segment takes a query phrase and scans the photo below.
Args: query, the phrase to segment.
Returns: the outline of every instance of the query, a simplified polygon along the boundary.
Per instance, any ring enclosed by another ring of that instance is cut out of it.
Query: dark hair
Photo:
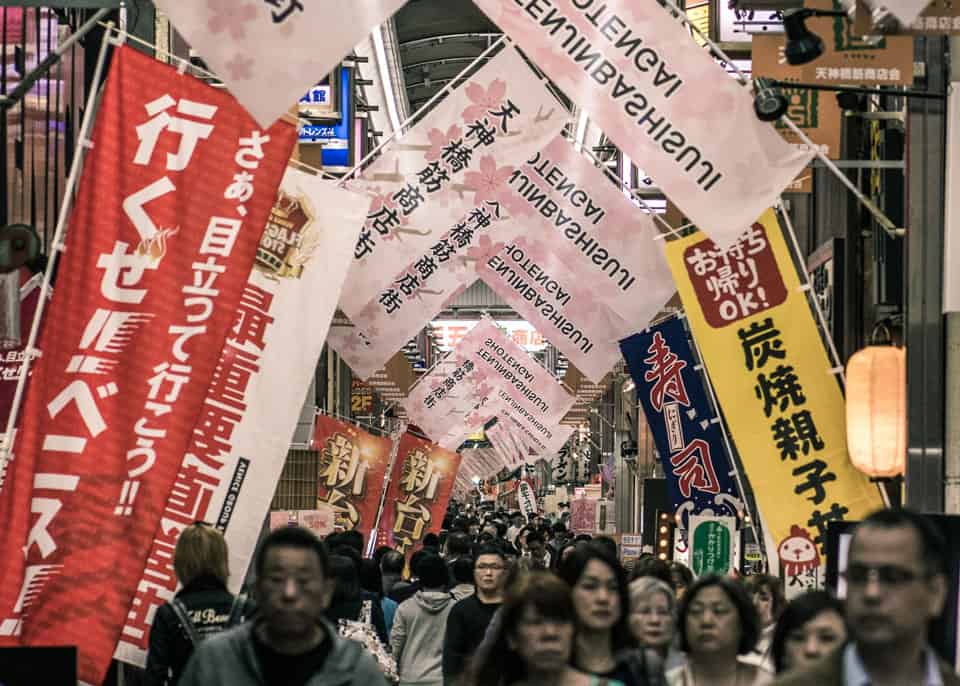
[[[543,535],[540,531],[536,530],[532,530],[527,533],[526,539],[526,543],[528,547],[532,542],[546,543]]]
[[[638,578],[647,577],[654,577],[666,583],[675,591],[675,584],[671,573],[670,564],[663,560],[659,559],[652,555],[648,555],[638,559],[633,568],[630,575],[630,580],[632,581]]]
[[[475,565],[480,556],[487,555],[495,555],[499,557],[504,561],[506,561],[506,556],[504,551],[500,546],[493,544],[484,544],[476,547],[473,560]]]
[[[566,533],[567,529],[566,525],[562,522],[558,521],[559,522],[554,523],[551,528],[554,533]]]
[[[391,550],[383,555],[380,565],[381,569],[381,574],[402,575],[405,563],[405,556],[396,550]]]
[[[338,539],[337,545],[330,547],[329,551],[331,555],[338,555],[350,558],[354,563],[355,567],[359,570],[363,557],[356,549],[349,545],[343,544],[342,539]]]
[[[759,619],[751,598],[742,584],[731,578],[711,574],[700,577],[687,589],[680,601],[678,612],[678,631],[681,651],[690,652],[690,647],[686,633],[686,623],[691,605],[701,591],[714,586],[718,587],[725,593],[737,610],[741,633],[740,641],[737,650],[738,656],[748,653],[754,648],[760,635],[760,626]]]
[[[393,549],[388,546],[383,546],[377,547],[373,555],[373,559],[377,564],[379,566],[383,558],[387,553],[392,551]]]
[[[448,553],[452,555],[469,555],[471,551],[470,537],[465,533],[461,532],[453,532],[448,536],[446,544]]]
[[[528,606],[532,606],[541,615],[547,618],[575,623],[576,619],[570,587],[550,572],[523,573],[506,589],[498,620],[490,627],[490,636],[484,640],[477,654],[469,661],[463,684],[467,686],[506,686],[525,679],[527,675],[526,665],[520,655],[510,647],[508,638],[515,635],[522,616]]]
[[[425,535],[422,540],[422,549],[429,549],[438,550],[440,547],[440,541],[439,536],[435,533],[430,532]]]
[[[462,557],[454,561],[452,565],[452,573],[454,580],[457,584],[467,583],[471,584],[474,583],[473,570],[474,562],[472,558],[468,557]]]
[[[605,536],[597,536],[592,539],[593,544],[604,546],[612,556],[616,558],[618,555],[618,547],[616,542],[612,538]]]
[[[786,605],[777,622],[771,642],[771,651],[774,664],[777,673],[783,672],[785,665],[786,641],[791,632],[801,627],[823,612],[832,611],[843,617],[843,604],[829,593],[821,590],[814,590],[805,593],[795,598]]]
[[[358,554],[363,555],[364,547],[364,538],[361,532],[354,530],[348,530],[339,534],[337,543],[341,545],[348,546],[354,549]]]
[[[449,579],[449,575],[447,567],[443,560],[436,554],[427,552],[420,559],[417,568],[421,589],[440,589],[447,587]]]
[[[504,522],[499,520],[496,520],[493,522],[497,530],[497,536],[502,539],[506,536],[509,527]]]
[[[335,587],[330,605],[335,605],[342,602],[356,599],[360,594],[360,587],[357,566],[351,558],[343,555],[332,555],[329,560],[330,564],[330,576],[335,582]]]
[[[588,534],[583,534],[583,533],[575,536],[573,540],[576,542],[588,542],[592,540],[592,536]]]
[[[425,555],[431,554],[433,551],[426,549],[421,549],[416,551],[410,556],[409,565],[410,574],[414,577],[419,577],[419,564]]]
[[[362,589],[375,594],[379,597],[382,596],[383,591],[382,584],[382,577],[379,566],[375,560],[367,558],[361,559],[359,567],[359,580]]]
[[[688,588],[694,583],[694,576],[691,570],[687,566],[680,562],[676,561],[670,562],[670,572],[675,572],[680,576],[684,586]],[[671,580],[671,584],[676,588],[677,584]]]
[[[257,577],[262,577],[268,551],[273,548],[288,547],[311,550],[316,553],[324,577],[328,577],[330,573],[330,564],[327,550],[322,541],[308,529],[297,526],[286,526],[277,529],[268,534],[261,543],[255,559],[255,570]]]
[[[566,560],[561,562],[558,571],[560,577],[573,589],[576,585],[590,561],[596,560],[606,565],[613,573],[616,581],[620,608],[620,614],[611,630],[611,646],[614,654],[624,649],[637,647],[636,641],[628,625],[630,610],[630,599],[626,574],[616,557],[611,555],[605,546],[589,542],[585,542],[576,545],[573,553],[568,556]]]
[[[869,515],[856,526],[851,544],[851,551],[856,540],[858,531],[864,527],[870,526],[886,529],[896,528],[906,526],[913,528],[916,533],[921,549],[921,556],[929,574],[949,576],[947,560],[947,547],[945,539],[940,530],[925,516],[908,509],[899,509],[883,509],[875,511]]]
[[[483,532],[479,534],[478,540],[480,544],[492,544],[496,539],[493,534],[487,532]]]
[[[554,569],[559,569],[563,559],[563,555],[566,550],[574,548],[579,544],[573,541],[568,541],[559,548],[556,555],[554,559]]]
[[[786,602],[780,578],[767,574],[755,574],[745,578],[744,583],[748,591],[752,596],[757,594],[760,590],[765,589],[770,593],[772,605],[772,615],[774,622],[778,619],[784,608]]]

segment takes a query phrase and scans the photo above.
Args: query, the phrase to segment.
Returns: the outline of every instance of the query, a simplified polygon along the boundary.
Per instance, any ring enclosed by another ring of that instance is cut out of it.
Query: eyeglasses
[[[930,574],[922,574],[912,570],[894,565],[888,565],[870,566],[858,564],[851,564],[841,576],[852,586],[866,586],[872,580],[883,586],[890,587],[904,586],[920,578],[929,578]]]

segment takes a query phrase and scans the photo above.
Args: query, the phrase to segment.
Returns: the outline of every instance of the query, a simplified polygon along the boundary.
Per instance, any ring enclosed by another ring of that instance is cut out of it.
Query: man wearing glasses
[[[506,561],[503,551],[496,545],[482,545],[477,550],[474,566],[475,593],[456,603],[448,616],[443,646],[443,659],[442,668],[445,686],[453,686],[464,672],[467,660],[474,654],[484,637],[488,625],[503,601]]]
[[[949,587],[945,541],[936,527],[923,516],[907,510],[881,510],[872,514],[857,526],[851,541],[845,578],[847,586],[845,611],[851,639],[844,647],[806,670],[788,674],[775,684],[781,686],[960,686],[960,680],[948,665],[939,658],[927,642],[928,626],[941,614]]]

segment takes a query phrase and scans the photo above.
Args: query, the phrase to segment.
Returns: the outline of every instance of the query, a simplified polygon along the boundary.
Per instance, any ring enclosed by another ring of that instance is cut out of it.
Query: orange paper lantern
[[[848,449],[851,460],[856,468],[869,476],[884,478],[904,474],[906,458],[906,361],[904,349],[891,346],[870,346],[853,354],[848,363],[846,373],[846,416]]]

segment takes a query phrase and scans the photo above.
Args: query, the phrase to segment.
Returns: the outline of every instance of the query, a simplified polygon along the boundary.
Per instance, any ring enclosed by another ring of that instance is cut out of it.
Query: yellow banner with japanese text
[[[818,564],[815,545],[822,556],[829,521],[858,520],[883,505],[877,487],[852,466],[847,453],[844,399],[800,281],[775,213],[770,209],[726,251],[718,250],[712,241],[699,232],[667,244],[666,253],[692,331],[760,509],[784,561]]]

